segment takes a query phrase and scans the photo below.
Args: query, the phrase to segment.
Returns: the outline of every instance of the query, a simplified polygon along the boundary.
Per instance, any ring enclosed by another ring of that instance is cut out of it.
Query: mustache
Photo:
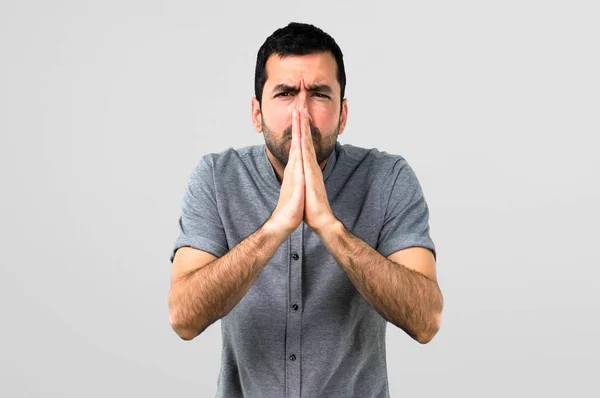
[[[321,132],[316,126],[310,125],[311,135],[314,140],[319,140],[321,136]],[[292,135],[292,127],[291,125],[285,129],[283,133],[284,140],[285,139],[290,139],[291,141]]]

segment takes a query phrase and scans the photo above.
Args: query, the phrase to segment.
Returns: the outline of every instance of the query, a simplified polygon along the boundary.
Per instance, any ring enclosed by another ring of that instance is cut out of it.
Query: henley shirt
[[[385,337],[387,322],[362,296],[313,230],[303,222],[281,245],[259,274],[247,293],[221,320],[222,342],[221,362],[216,397],[288,398],[372,398],[389,397]],[[403,156],[342,143],[338,141],[323,170],[323,177],[331,209],[347,230],[386,257],[399,250],[416,246],[428,248],[436,255],[435,247],[429,233],[428,207],[416,175]],[[190,175],[184,195],[179,223],[179,235],[170,256],[171,263],[178,247],[189,246],[221,257],[263,225],[275,209],[278,202],[281,185],[267,156],[266,146],[262,144],[203,155]]]

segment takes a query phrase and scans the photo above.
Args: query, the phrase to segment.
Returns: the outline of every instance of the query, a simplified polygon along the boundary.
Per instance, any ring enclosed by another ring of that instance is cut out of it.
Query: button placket
[[[289,279],[288,303],[290,303],[288,309],[286,343],[286,355],[287,359],[286,374],[286,390],[289,397],[300,398],[301,379],[300,381],[301,349],[300,345],[301,339],[301,320],[302,314],[299,310],[302,299],[302,260],[301,262],[303,247],[303,233],[304,223],[302,223],[290,236],[289,241],[288,273]]]

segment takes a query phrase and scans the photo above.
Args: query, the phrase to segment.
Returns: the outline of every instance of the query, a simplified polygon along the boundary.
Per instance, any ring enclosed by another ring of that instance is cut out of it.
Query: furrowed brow
[[[314,92],[319,92],[327,94],[333,94],[333,89],[329,85],[325,84],[314,84],[306,86],[307,91]],[[289,92],[295,94],[299,93],[299,87],[292,86],[285,84],[279,84],[273,87],[272,93],[279,92]]]
[[[324,84],[315,84],[313,85],[308,85],[307,87],[307,91],[324,93],[327,94],[331,94],[333,93],[333,89],[328,85]]]
[[[296,87],[284,84],[279,84],[275,86],[274,87],[272,91],[273,93],[278,92],[290,92],[294,94],[295,94],[300,90]]]

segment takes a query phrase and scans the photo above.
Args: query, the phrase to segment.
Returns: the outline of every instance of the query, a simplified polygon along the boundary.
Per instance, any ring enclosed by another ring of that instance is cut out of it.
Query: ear
[[[345,128],[347,119],[348,111],[347,100],[345,97],[342,102],[339,130],[339,135],[343,135],[342,134]]]
[[[261,112],[260,105],[256,97],[253,97],[251,103],[251,116],[253,125],[257,133],[262,133],[262,117]]]

